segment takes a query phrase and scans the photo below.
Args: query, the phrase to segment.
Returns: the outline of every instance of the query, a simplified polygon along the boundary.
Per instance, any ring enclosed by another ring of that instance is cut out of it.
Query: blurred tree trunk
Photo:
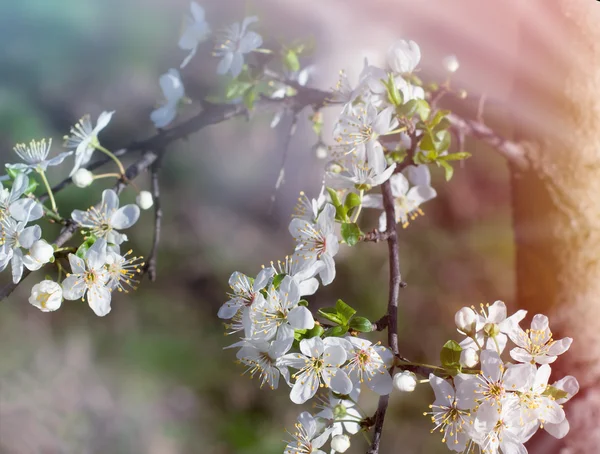
[[[517,304],[531,312],[548,314],[555,339],[566,336],[575,338],[571,350],[557,361],[553,378],[568,374],[576,376],[582,385],[581,393],[565,407],[572,430],[563,441],[568,453],[592,453],[600,450],[600,115],[600,3],[592,0],[529,1],[525,2],[521,31],[521,41],[516,88],[512,104],[520,140],[526,141],[527,152],[532,164],[528,171],[512,170],[514,220],[517,251]],[[529,450],[533,453],[559,453],[561,448],[551,437],[539,436]]]

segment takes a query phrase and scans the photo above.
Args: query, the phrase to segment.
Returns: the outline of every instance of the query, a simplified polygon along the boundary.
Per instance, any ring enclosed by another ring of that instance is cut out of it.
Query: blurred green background
[[[324,163],[311,151],[316,139],[304,114],[301,118],[286,164],[287,176],[271,211],[270,202],[281,163],[282,142],[290,120],[284,119],[279,130],[269,129],[270,115],[258,115],[209,128],[169,148],[160,177],[164,218],[157,283],[144,280],[136,292],[114,296],[112,313],[98,319],[84,302],[65,302],[59,312],[44,314],[27,304],[29,289],[44,274],[37,272],[0,305],[0,453],[240,453],[282,453],[287,433],[301,409],[289,401],[287,388],[262,392],[234,361],[234,351],[222,349],[237,340],[226,336],[215,312],[226,298],[228,276],[236,270],[255,276],[261,264],[284,257],[294,247],[286,227],[299,190],[316,197],[322,180]],[[176,45],[188,2],[164,0],[31,0],[20,2],[0,1],[0,156],[3,163],[12,159],[12,145],[35,138],[54,137],[54,153],[60,151],[61,138],[84,113],[96,117],[102,110],[117,110],[112,122],[100,137],[110,149],[154,134],[148,116],[161,96],[157,78],[186,56]],[[456,170],[454,179],[446,185],[441,171],[433,171],[438,198],[424,206],[425,215],[400,232],[401,269],[408,286],[400,295],[400,346],[403,355],[417,361],[436,362],[441,345],[450,337],[457,339],[452,314],[462,306],[504,299],[511,310],[513,253],[507,172],[500,158],[473,143],[467,145],[474,156]],[[354,47],[341,54],[345,42],[337,33],[347,26],[342,17],[360,17],[360,10],[337,16],[318,11],[303,16],[294,15],[305,6],[300,2],[210,2],[203,2],[213,28],[241,19],[246,10],[260,13],[262,34],[283,40],[315,36],[319,45],[313,61],[324,66],[314,83],[324,89],[332,87],[341,64],[355,74],[362,66],[362,56]],[[388,278],[386,244],[360,244],[338,254],[338,279],[309,300],[315,309],[341,298],[375,320],[385,311]],[[425,385],[411,395],[392,395],[381,453],[447,453],[438,436],[430,436],[430,420],[422,415],[433,396]],[[214,63],[197,56],[183,74],[188,96],[198,98],[214,84]],[[62,214],[96,203],[106,180],[84,190],[71,187],[57,197]],[[153,213],[148,211],[128,234],[135,254],[146,255],[151,248]],[[372,37],[364,51],[383,55],[394,38],[404,37],[403,30],[391,28],[385,38]],[[364,391],[361,404],[369,414],[376,408],[377,397]],[[364,219],[363,231],[376,227],[378,214],[371,212]],[[367,442],[356,436],[350,452],[365,452]],[[67,165],[48,176],[55,184],[68,173]],[[137,193],[129,187],[122,197],[123,203],[132,203]],[[200,111],[197,102],[184,109],[181,119]],[[139,188],[148,188],[149,174],[135,180]],[[42,224],[51,239],[55,228]],[[325,124],[326,141],[333,124]]]

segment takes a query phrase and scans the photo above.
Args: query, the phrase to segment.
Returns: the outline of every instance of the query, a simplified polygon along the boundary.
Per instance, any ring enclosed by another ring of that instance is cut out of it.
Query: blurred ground
[[[165,214],[157,283],[144,281],[137,292],[115,296],[111,314],[97,319],[84,303],[68,302],[57,313],[41,314],[26,302],[30,281],[0,305],[0,452],[7,453],[198,453],[275,454],[283,451],[283,422],[290,428],[300,409],[289,402],[286,390],[260,391],[234,362],[234,352],[221,350],[233,341],[225,336],[215,313],[224,300],[229,274],[236,269],[253,276],[261,264],[284,257],[293,247],[286,227],[298,191],[317,195],[324,165],[311,152],[315,137],[303,116],[291,148],[286,180],[269,215],[269,200],[280,168],[282,139],[290,119],[283,120],[280,130],[269,130],[270,116],[258,116],[249,122],[240,119],[202,131],[168,151],[161,179]],[[103,110],[117,110],[113,122],[103,135],[103,143],[117,146],[153,133],[148,116],[160,96],[157,77],[179,63],[185,54],[176,47],[181,20],[188,7],[185,1],[152,0],[58,1],[0,2],[0,129],[0,158],[8,161],[13,143],[49,135],[55,138],[55,151],[70,125],[87,112],[95,117]],[[426,214],[401,233],[401,268],[408,287],[400,294],[400,342],[402,353],[411,359],[435,363],[440,346],[453,334],[453,313],[462,306],[504,299],[513,310],[513,253],[507,172],[501,159],[473,142],[466,148],[474,154],[446,185],[440,171],[434,174],[439,197],[423,207]],[[481,27],[476,20],[462,34],[456,32],[467,20],[458,16],[456,29],[438,17],[434,6],[407,8],[413,2],[278,2],[257,0],[250,8],[238,1],[204,1],[210,23],[217,25],[239,20],[247,8],[263,17],[263,35],[291,39],[314,35],[319,45],[314,59],[319,68],[315,85],[330,89],[341,67],[356,75],[366,55],[379,62],[395,38],[412,38],[422,43],[426,74],[440,74],[442,55],[458,53],[465,84],[476,93],[493,90],[502,97],[511,85],[495,66],[503,65],[470,41]],[[386,245],[362,244],[339,255],[337,280],[310,300],[318,307],[342,298],[376,320],[384,311],[388,280]],[[428,453],[447,452],[437,438],[429,435],[430,421],[421,415],[433,397],[425,386],[410,396],[393,395],[381,453]],[[196,58],[183,75],[191,97],[204,93],[213,80],[214,64]],[[99,192],[98,185],[89,190],[69,190],[57,196],[61,209],[86,208]],[[146,254],[150,250],[152,214],[147,212],[129,236],[135,253]],[[373,412],[377,399],[364,392],[364,409]],[[492,24],[515,27],[508,17],[498,16]],[[377,226],[377,214],[373,212],[364,230]],[[131,203],[136,194],[130,189],[122,198]],[[357,438],[351,452],[365,452]],[[148,186],[148,175],[137,180],[139,187]],[[57,183],[64,175],[53,173],[50,180]],[[198,111],[193,103],[184,116]]]

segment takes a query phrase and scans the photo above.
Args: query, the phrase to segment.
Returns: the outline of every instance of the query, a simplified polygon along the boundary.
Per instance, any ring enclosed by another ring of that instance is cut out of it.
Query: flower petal
[[[103,285],[99,285],[89,289],[87,294],[87,298],[89,306],[93,310],[96,315],[101,317],[106,315],[110,312],[111,308],[110,304],[111,302],[111,293],[108,288]]]
[[[119,230],[125,229],[129,228],[136,223],[139,218],[140,214],[140,207],[136,204],[130,204],[121,208],[114,212],[110,218],[109,222],[112,227]]]
[[[64,299],[69,300],[76,300],[82,298],[85,293],[86,289],[85,283],[83,279],[76,275],[70,275],[62,282],[63,294]]]
[[[309,372],[298,375],[290,393],[290,398],[293,403],[302,404],[314,396],[319,388],[319,381],[317,375],[313,372]]]
[[[290,325],[295,329],[312,329],[315,324],[314,319],[311,312],[306,307],[302,306],[297,306],[289,312],[287,318]]]

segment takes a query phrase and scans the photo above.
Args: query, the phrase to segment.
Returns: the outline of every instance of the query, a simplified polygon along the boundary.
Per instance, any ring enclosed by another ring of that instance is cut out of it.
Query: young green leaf
[[[343,322],[342,324],[347,324],[350,320],[356,313],[356,310],[351,307],[342,300],[338,299],[336,303],[335,308],[339,316]]]
[[[440,356],[440,360],[442,365],[447,368],[455,368],[460,367],[460,355],[462,351],[462,347],[456,342],[452,340],[445,343],[441,351]]]
[[[349,325],[350,328],[356,331],[365,333],[373,331],[371,321],[364,317],[356,316],[351,319]]]
[[[561,399],[568,397],[568,393],[566,391],[562,390],[550,385],[548,385],[543,393],[542,392],[543,395],[552,397],[556,400]]]
[[[279,288],[279,286],[286,275],[284,274],[278,274],[273,277],[273,279],[272,284],[275,289]]]
[[[321,325],[315,325],[314,327],[306,332],[306,338],[319,337],[323,335],[324,331],[325,331]]]
[[[444,168],[445,172],[445,177],[446,181],[448,181],[452,178],[454,169],[453,168],[447,161],[443,160],[439,160],[435,162],[440,166]]]
[[[84,259],[85,255],[87,251],[95,242],[97,238],[93,235],[92,235],[85,240],[79,247],[76,252],[76,256],[82,259]]]
[[[336,326],[325,330],[324,335],[326,337],[340,337],[347,333],[348,329],[347,325],[343,326]]]
[[[341,227],[341,233],[342,237],[346,243],[350,246],[354,246],[358,242],[360,237],[362,233],[360,229],[356,223],[343,223]]]
[[[300,64],[297,53],[294,49],[287,49],[284,54],[283,62],[287,69],[293,72],[296,72],[300,70]]]
[[[340,317],[336,308],[328,307],[324,308],[322,308],[317,311],[320,316],[338,325],[344,324],[344,322],[341,317]]]

